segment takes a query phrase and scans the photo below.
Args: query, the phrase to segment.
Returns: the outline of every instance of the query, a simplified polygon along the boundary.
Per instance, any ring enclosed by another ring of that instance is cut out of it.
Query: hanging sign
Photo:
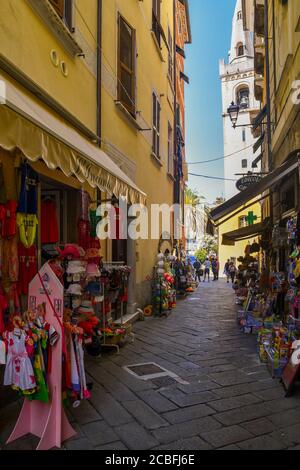
[[[255,174],[250,174],[243,177],[236,182],[236,186],[239,191],[243,191],[247,189],[249,187],[256,184],[261,181],[262,177],[261,175]]]

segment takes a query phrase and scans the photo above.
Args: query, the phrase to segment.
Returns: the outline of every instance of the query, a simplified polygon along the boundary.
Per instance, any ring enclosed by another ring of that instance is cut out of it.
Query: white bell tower
[[[232,34],[231,47],[227,64],[224,59],[220,61],[220,77],[222,85],[222,107],[224,142],[224,156],[240,151],[234,155],[224,159],[224,177],[228,180],[236,180],[240,177],[234,175],[237,173],[246,173],[249,171],[253,171],[252,164],[254,160],[259,154],[260,150],[254,156],[253,151],[253,145],[257,139],[253,136],[251,127],[247,126],[259,111],[259,102],[255,99],[254,92],[254,51],[252,38],[253,34],[251,31],[245,31],[243,19],[242,0],[237,0],[232,25]],[[234,129],[227,110],[232,102],[240,106],[240,111],[237,125],[242,126],[243,124],[246,126]],[[229,199],[239,192],[234,181],[225,181],[225,199]],[[254,171],[260,171],[260,163],[258,166]]]

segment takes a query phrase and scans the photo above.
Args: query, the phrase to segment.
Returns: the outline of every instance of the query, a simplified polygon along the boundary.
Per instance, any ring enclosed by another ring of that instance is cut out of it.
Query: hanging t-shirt
[[[41,243],[46,244],[57,243],[59,240],[59,230],[58,225],[56,205],[54,200],[50,199],[44,199],[41,204]]]
[[[37,195],[38,175],[27,163],[21,164],[21,187],[19,199],[18,212],[29,214],[37,214]]]
[[[37,272],[37,259],[36,246],[34,245],[28,249],[23,246],[20,242],[18,246],[19,264],[19,275],[18,290],[19,294],[28,295],[28,290],[29,284],[36,274]]]

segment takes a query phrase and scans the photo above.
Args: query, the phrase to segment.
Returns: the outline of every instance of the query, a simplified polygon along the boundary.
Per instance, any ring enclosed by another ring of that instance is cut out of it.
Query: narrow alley
[[[135,342],[122,348],[119,355],[106,353],[102,358],[88,359],[88,377],[94,384],[91,400],[83,403],[69,414],[70,420],[78,435],[64,444],[65,449],[139,450],[143,449],[181,450],[235,449],[279,449],[300,447],[300,393],[287,399],[280,383],[272,379],[265,365],[260,363],[256,349],[256,336],[242,334],[237,326],[233,292],[231,286],[221,280],[217,283],[200,284],[198,290],[184,301],[179,302],[177,309],[167,318],[150,318],[135,324]],[[148,380],[142,380],[129,373],[124,367],[152,362],[176,375]],[[2,446],[13,426],[19,410],[15,403],[1,410],[0,423]],[[8,449],[33,449],[38,440],[30,435],[3,448]]]

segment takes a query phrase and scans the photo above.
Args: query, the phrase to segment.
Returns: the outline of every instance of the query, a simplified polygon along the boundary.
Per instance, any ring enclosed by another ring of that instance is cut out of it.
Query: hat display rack
[[[115,348],[119,355],[119,345],[117,344],[107,343],[107,337],[106,333],[107,321],[105,308],[106,300],[105,294],[105,290],[103,287],[104,296],[103,294],[102,309],[102,317],[103,335],[102,348]],[[110,272],[127,269],[131,269],[123,263],[125,262],[120,262],[116,261],[108,262],[102,261],[102,267],[103,271]],[[123,325],[124,311],[124,302],[122,298],[120,301],[120,307],[121,311],[120,315],[120,322],[121,326]],[[132,339],[134,338],[133,333],[129,333]]]

